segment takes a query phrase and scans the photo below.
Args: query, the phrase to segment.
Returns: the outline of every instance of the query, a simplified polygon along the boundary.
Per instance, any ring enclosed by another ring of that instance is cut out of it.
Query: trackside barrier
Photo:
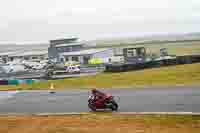
[[[8,85],[18,85],[20,83],[19,80],[8,80]]]
[[[0,80],[0,85],[8,85],[8,80]]]
[[[14,85],[27,84],[29,85],[35,83],[40,82],[40,80],[35,80],[31,79],[19,80],[16,79],[12,80],[0,80],[0,85]]]

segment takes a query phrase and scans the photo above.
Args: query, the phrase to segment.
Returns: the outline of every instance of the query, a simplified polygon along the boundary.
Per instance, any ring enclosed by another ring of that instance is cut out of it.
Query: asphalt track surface
[[[175,87],[171,88],[159,88],[153,89],[155,88],[139,89],[104,89],[103,91],[115,95],[120,107],[119,112],[200,112],[200,87]],[[12,91],[8,92],[0,91],[0,113],[48,113],[46,112],[53,113],[76,112],[88,112],[90,111],[87,106],[87,101],[89,94],[89,90],[61,90],[57,91],[53,94],[51,94],[46,89],[42,91],[22,91],[18,92]]]

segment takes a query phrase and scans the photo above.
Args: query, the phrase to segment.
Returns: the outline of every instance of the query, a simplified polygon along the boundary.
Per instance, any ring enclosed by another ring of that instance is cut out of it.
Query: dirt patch
[[[179,132],[184,133],[200,133],[200,116],[189,116],[159,115],[118,115],[93,114],[89,115],[67,116],[0,116],[0,133],[58,133],[103,133],[107,132],[118,133],[175,133]]]

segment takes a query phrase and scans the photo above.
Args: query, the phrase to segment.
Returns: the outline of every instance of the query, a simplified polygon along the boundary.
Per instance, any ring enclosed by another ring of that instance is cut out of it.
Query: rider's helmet
[[[96,94],[97,93],[97,89],[92,89],[92,94]]]

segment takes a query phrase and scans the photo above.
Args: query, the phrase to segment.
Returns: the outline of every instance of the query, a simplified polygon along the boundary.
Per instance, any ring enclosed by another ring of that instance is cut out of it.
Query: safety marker
[[[55,93],[54,88],[55,90],[54,85],[52,82],[50,85],[50,93],[53,93],[51,94]]]

